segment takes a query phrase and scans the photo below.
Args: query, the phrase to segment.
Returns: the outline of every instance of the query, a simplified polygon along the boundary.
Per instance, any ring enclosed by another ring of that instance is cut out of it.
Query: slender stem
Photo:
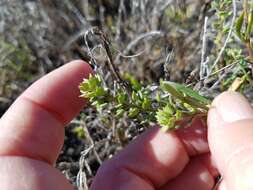
[[[246,47],[249,55],[249,59],[251,63],[253,63],[253,51],[251,45],[251,40],[249,39],[246,43]],[[252,65],[252,70],[253,68],[253,64],[250,65]]]
[[[249,11],[248,6],[248,0],[244,0],[243,3],[244,16],[244,20],[246,21],[244,21],[247,26],[248,22]]]

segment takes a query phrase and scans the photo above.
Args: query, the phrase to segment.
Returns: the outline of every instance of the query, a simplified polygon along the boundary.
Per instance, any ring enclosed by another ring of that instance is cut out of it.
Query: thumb
[[[253,184],[252,182],[253,178],[253,110],[251,106],[247,100],[243,96],[238,93],[234,92],[225,92],[219,96],[214,100],[213,105],[208,114],[208,137],[210,149],[213,158],[222,176],[226,183],[227,189],[232,190],[253,190]]]

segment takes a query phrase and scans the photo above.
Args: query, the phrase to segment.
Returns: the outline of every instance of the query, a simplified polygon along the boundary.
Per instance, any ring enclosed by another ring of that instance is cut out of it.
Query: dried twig
[[[118,10],[118,16],[117,25],[116,29],[117,27],[115,41],[119,41],[120,39],[121,31],[122,23],[122,19],[123,15],[122,15],[125,8],[124,4],[124,0],[120,0],[120,4]]]
[[[63,47],[63,48],[61,49],[66,50],[74,43],[81,37],[85,35],[86,31],[86,26],[85,28],[84,26],[85,29],[83,30],[81,30],[77,32],[72,36],[70,36],[70,37]]]
[[[168,54],[165,61],[164,65],[164,69],[165,77],[167,80],[169,77],[169,64],[170,64],[172,59],[174,55],[174,50],[173,50],[169,53]]]
[[[97,36],[101,40],[101,44],[104,49],[105,49],[108,59],[106,62],[107,66],[115,80],[127,90],[129,90],[129,87],[126,82],[122,79],[120,75],[117,67],[115,66],[112,54],[110,48],[110,43],[105,34],[103,31],[96,27],[93,27],[93,28],[87,31],[85,35],[85,42],[88,49],[89,53],[91,57],[92,65],[95,66],[96,69],[97,67],[96,61],[93,56],[92,51],[89,46],[88,41],[88,36],[91,32],[91,34]]]
[[[93,147],[94,146],[90,146],[90,147],[82,152],[81,155],[79,163],[80,168],[77,176],[77,181],[76,179],[78,190],[88,190],[88,188],[87,175],[86,175],[84,167],[86,167],[90,175],[92,174],[92,172],[88,164],[87,165],[86,157]]]
[[[200,71],[199,76],[200,74],[200,81],[203,78],[205,73],[206,73],[207,65],[207,61],[205,60],[206,48],[206,41],[207,27],[208,17],[205,17],[204,28],[202,41],[202,45],[201,58]]]
[[[149,31],[151,32],[144,33],[138,36],[132,41],[128,44],[128,45],[124,50],[122,54],[125,55],[129,54],[130,51],[142,40],[147,38],[156,36],[160,37],[164,37],[166,35],[161,31]],[[115,60],[116,63],[120,62],[119,61],[120,55],[118,55]]]
[[[160,13],[164,11],[173,1],[174,0],[169,0],[165,1],[166,2],[162,1],[163,3],[163,5],[162,5],[158,8],[158,12],[160,12]]]
[[[91,145],[91,148],[93,152],[96,159],[101,166],[102,162],[102,161],[97,151],[96,152],[95,143],[92,138],[88,130],[86,125],[83,123],[83,125],[85,132],[86,136],[88,139]]]

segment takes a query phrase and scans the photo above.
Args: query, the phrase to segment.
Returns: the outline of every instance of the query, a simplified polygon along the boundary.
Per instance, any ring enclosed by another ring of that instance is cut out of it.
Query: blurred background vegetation
[[[113,56],[114,61],[121,73],[129,73],[145,83],[157,83],[161,78],[187,84],[210,98],[231,87],[239,90],[252,99],[252,55],[251,32],[253,23],[252,8],[252,2],[246,0],[238,2],[228,0],[125,0],[1,0],[0,5],[0,116],[4,113],[17,96],[34,81],[52,70],[74,59],[82,59],[89,62],[91,58],[83,36],[94,26],[100,27],[107,36],[114,51]],[[87,108],[75,119],[71,123],[66,132],[65,145],[58,161],[57,166],[74,185],[78,189],[87,189],[101,163],[113,155],[137,135],[144,130],[132,123],[123,119],[117,122],[106,113],[98,113],[92,108]],[[94,51],[100,45],[96,38],[88,41],[89,48],[94,49],[93,55],[102,68],[107,58],[104,51]]]

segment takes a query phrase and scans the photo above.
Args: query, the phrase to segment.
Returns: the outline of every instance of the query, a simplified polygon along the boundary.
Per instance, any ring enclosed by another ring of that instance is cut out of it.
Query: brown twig
[[[105,63],[107,64],[110,71],[117,82],[125,88],[129,93],[131,89],[130,87],[122,78],[119,73],[119,71],[117,67],[116,67],[114,63],[112,54],[110,48],[110,43],[106,36],[104,32],[96,27],[93,32],[95,33],[93,34],[100,36],[101,40],[102,40],[103,44],[102,44],[104,48],[106,51],[108,57],[108,61]]]

